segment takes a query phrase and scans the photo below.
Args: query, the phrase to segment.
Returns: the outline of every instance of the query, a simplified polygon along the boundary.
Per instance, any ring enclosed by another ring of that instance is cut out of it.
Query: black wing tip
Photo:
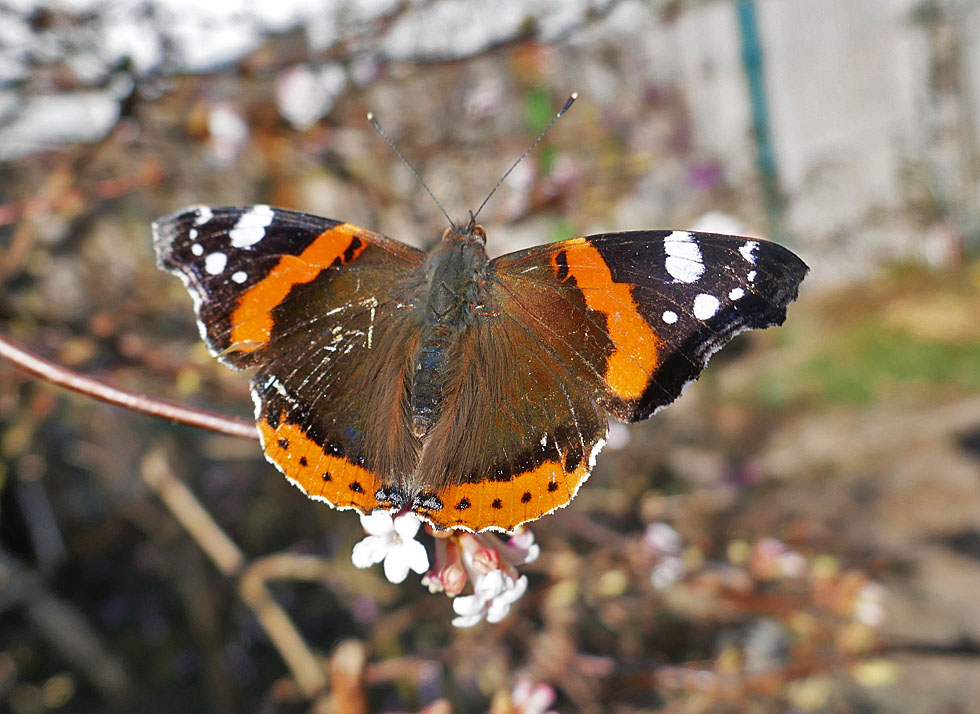
[[[159,268],[168,270],[172,268],[168,260],[173,251],[173,247],[179,233],[177,223],[178,213],[155,219],[151,224],[152,241],[156,257],[156,263]]]
[[[152,240],[156,256],[157,266],[165,270],[173,270],[174,266],[169,261],[174,245],[186,224],[193,221],[200,214],[200,210],[206,206],[198,204],[185,207],[155,220],[151,223]],[[206,207],[210,210],[215,212],[221,209]]]
[[[759,291],[768,294],[770,305],[781,306],[785,317],[785,308],[798,297],[801,284],[810,270],[809,266],[794,252],[780,244],[770,241],[759,241],[760,245],[764,245],[765,249],[757,253],[757,264],[760,274]]]
[[[744,263],[742,267],[755,270],[757,274],[750,293],[738,301],[734,320],[731,312],[707,323],[714,328],[709,337],[701,332],[693,334],[689,342],[669,356],[661,368],[663,377],[650,383],[628,420],[634,422],[648,418],[677,399],[688,385],[700,378],[712,355],[729,343],[736,335],[749,330],[781,326],[786,320],[788,306],[798,298],[801,285],[809,271],[809,266],[791,250],[777,243],[763,239],[738,237],[742,241],[759,243],[752,264]],[[700,239],[716,237],[729,245],[733,237],[719,234],[700,234]]]

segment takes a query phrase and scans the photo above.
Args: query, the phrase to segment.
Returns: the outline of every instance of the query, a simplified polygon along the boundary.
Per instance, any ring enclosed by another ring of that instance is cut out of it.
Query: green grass
[[[828,342],[825,349],[802,366],[798,377],[806,384],[814,388],[817,395],[830,402],[867,403],[895,394],[911,385],[960,387],[965,390],[980,390],[980,339],[968,342],[943,342],[918,338],[897,330],[872,323],[859,326]]]
[[[865,318],[831,333],[817,343],[813,353],[792,365],[782,367],[777,365],[762,375],[750,391],[765,407],[778,409],[803,401],[815,403],[863,405],[911,391],[929,392],[940,388],[944,390],[980,391],[980,327],[976,339],[949,341],[922,338]]]

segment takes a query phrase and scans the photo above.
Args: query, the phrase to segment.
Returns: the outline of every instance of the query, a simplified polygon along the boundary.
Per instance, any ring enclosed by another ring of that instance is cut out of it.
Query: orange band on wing
[[[368,245],[361,236],[362,231],[355,226],[344,223],[324,231],[298,256],[284,255],[266,277],[243,293],[231,318],[232,329],[231,342],[233,349],[243,352],[251,352],[261,347],[269,341],[273,324],[272,310],[286,298],[294,286],[312,281],[322,270],[338,260],[342,263],[347,263],[359,256]]]
[[[377,475],[341,457],[325,453],[321,446],[308,437],[297,424],[282,422],[275,429],[263,418],[258,424],[266,457],[310,497],[324,499],[337,508],[354,508],[363,513],[371,513],[378,505],[376,496],[380,483]]]
[[[564,251],[568,274],[574,278],[585,299],[587,307],[606,316],[608,334],[615,348],[606,365],[605,379],[616,394],[622,399],[629,400],[641,397],[658,362],[659,337],[639,313],[628,284],[614,281],[609,267],[599,251],[583,237],[567,243]],[[557,264],[558,253],[551,258],[556,273],[564,267]]]
[[[576,469],[567,473],[558,462],[548,461],[531,471],[515,475],[508,481],[487,481],[449,486],[439,490],[436,494],[444,505],[440,511],[422,511],[418,513],[440,528],[464,527],[476,531],[492,528],[511,530],[520,524],[532,521],[568,503],[589,475],[590,465],[584,458]]]

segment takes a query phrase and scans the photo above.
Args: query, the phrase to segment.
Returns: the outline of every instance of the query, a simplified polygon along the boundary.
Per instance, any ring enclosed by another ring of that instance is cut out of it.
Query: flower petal
[[[367,515],[361,514],[360,519],[361,525],[368,534],[376,536],[382,536],[390,534],[394,532],[393,520],[390,512],[382,510],[376,510]]]
[[[460,616],[453,619],[451,623],[454,627],[461,628],[468,628],[477,624],[483,620],[482,613],[469,616]]]
[[[508,576],[505,576],[505,586],[499,595],[491,600],[488,604],[486,617],[488,622],[492,623],[496,623],[504,619],[511,609],[511,605],[523,596],[527,589],[528,585],[528,581],[526,576],[522,576],[516,581]]]
[[[489,572],[483,575],[478,575],[474,580],[474,589],[476,595],[486,601],[489,601],[499,596],[508,586],[507,577],[501,570],[497,569]]]
[[[487,609],[486,618],[489,623],[495,624],[503,620],[509,613],[511,609],[511,603],[502,600],[498,598],[490,603]]]
[[[397,546],[399,557],[404,560],[411,569],[419,574],[423,574],[428,570],[429,564],[428,554],[422,543],[414,540],[408,540]]]
[[[405,513],[394,518],[393,527],[395,531],[402,538],[408,540],[414,539],[421,526],[421,520],[410,513]]]
[[[485,601],[474,594],[469,596],[457,596],[452,600],[453,609],[458,615],[466,617],[480,613],[480,619],[482,619],[482,613],[485,608]]]
[[[533,532],[526,527],[521,531],[512,537],[505,543],[508,559],[514,566],[521,566],[535,561],[540,555],[540,547],[535,542],[535,538]]]
[[[380,536],[371,535],[358,542],[354,547],[352,553],[352,561],[355,566],[359,568],[366,568],[385,559],[390,546],[388,540]]]
[[[527,576],[522,576],[515,581],[511,580],[510,587],[500,595],[498,599],[503,599],[509,603],[515,602],[521,598],[526,593],[529,582]]]
[[[400,548],[389,551],[387,556],[384,559],[384,570],[386,578],[392,583],[397,584],[403,582],[406,578],[410,569],[408,561],[403,557]]]

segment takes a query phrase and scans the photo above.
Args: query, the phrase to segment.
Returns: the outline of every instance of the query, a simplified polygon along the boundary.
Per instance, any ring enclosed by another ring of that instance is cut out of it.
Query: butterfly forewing
[[[807,268],[799,258],[777,244],[757,239],[689,232],[646,231],[599,235],[574,239],[503,256],[490,263],[496,283],[519,305],[527,328],[550,349],[556,362],[572,366],[581,383],[610,416],[627,421],[642,420],[677,397],[685,385],[700,374],[711,355],[740,331],[783,323],[787,304],[794,300]]]
[[[153,226],[154,242],[159,266],[181,277],[194,299],[200,331],[211,352],[230,366],[241,368],[261,363],[271,342],[279,335],[273,329],[276,309],[283,320],[292,318],[291,312],[307,312],[310,307],[333,309],[343,304],[312,306],[297,298],[297,288],[343,271],[373,272],[377,275],[420,266],[425,254],[408,246],[349,224],[307,214],[258,205],[242,207],[191,207],[156,221]]]

